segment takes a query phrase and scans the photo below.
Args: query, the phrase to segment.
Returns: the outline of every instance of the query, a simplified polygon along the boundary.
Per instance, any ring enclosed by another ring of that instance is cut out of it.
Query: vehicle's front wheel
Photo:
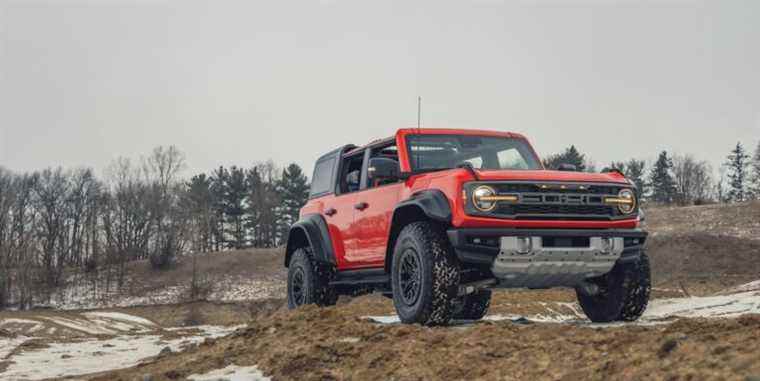
[[[592,283],[599,287],[598,293],[589,294],[580,288],[576,290],[579,303],[587,316],[592,322],[634,321],[641,317],[647,306],[651,289],[651,280],[649,260],[647,255],[642,251],[638,259],[628,263],[617,263],[609,273],[601,277],[593,279]]]
[[[454,319],[469,320],[481,320],[486,314],[490,305],[492,294],[491,290],[479,290],[478,292],[463,296],[458,299],[458,304],[453,317]]]
[[[457,296],[459,284],[459,266],[453,251],[441,228],[431,222],[414,222],[403,228],[399,235],[394,249],[391,270],[391,279],[394,305],[401,321],[405,323],[417,323],[430,326],[445,324],[451,320],[454,310],[454,301]]]
[[[294,309],[300,306],[308,304],[315,304],[319,306],[325,306],[334,305],[337,300],[337,294],[333,288],[329,286],[331,270],[324,265],[313,260],[308,249],[300,248],[295,251],[292,255],[288,269],[288,281],[287,285],[288,307]]]

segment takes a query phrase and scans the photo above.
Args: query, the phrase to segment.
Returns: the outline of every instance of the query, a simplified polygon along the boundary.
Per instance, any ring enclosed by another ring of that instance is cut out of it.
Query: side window
[[[315,166],[311,187],[310,197],[315,197],[330,193],[333,182],[333,171],[335,163],[335,157],[331,157],[317,162]]]
[[[396,144],[389,145],[373,148],[370,153],[370,161],[374,158],[382,158],[390,160],[395,162],[397,167],[400,171],[399,159],[398,154],[398,150]],[[372,188],[377,187],[383,185],[395,183],[401,180],[395,180],[389,179],[385,180],[375,181],[370,180],[366,175],[367,181],[367,188]]]
[[[363,163],[364,151],[359,152],[343,158],[343,162],[340,180],[340,193],[342,194],[354,192],[360,190],[360,184],[362,165]]]

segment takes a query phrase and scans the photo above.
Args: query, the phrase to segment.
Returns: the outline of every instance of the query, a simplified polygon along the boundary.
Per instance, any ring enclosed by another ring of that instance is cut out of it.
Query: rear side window
[[[334,173],[335,157],[333,156],[319,161],[316,163],[312,180],[310,196],[311,198],[320,196],[333,192],[332,188],[334,183],[333,174]]]

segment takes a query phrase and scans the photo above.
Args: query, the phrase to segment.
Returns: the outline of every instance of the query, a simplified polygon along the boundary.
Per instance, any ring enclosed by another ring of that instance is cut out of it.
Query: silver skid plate
[[[623,238],[612,238],[590,237],[588,247],[544,247],[542,237],[501,237],[500,244],[500,252],[494,261],[492,267],[492,273],[499,279],[501,287],[514,287],[543,288],[563,286],[573,287],[581,284],[585,279],[602,275],[610,271],[623,252],[624,244]]]

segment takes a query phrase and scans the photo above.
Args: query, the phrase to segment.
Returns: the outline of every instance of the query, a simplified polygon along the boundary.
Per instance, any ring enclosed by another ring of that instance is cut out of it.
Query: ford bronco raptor
[[[341,294],[353,295],[375,291],[392,298],[401,322],[440,325],[455,319],[481,319],[489,308],[493,289],[573,287],[583,310],[592,322],[631,321],[638,319],[647,306],[650,290],[650,268],[644,245],[648,233],[642,230],[637,188],[619,172],[581,173],[568,164],[557,170],[547,170],[525,137],[515,133],[487,131],[431,129],[400,129],[395,136],[358,147],[349,144],[326,154],[316,161],[309,199],[289,233],[284,263],[288,270],[287,292],[290,309],[306,304],[333,305]]]

